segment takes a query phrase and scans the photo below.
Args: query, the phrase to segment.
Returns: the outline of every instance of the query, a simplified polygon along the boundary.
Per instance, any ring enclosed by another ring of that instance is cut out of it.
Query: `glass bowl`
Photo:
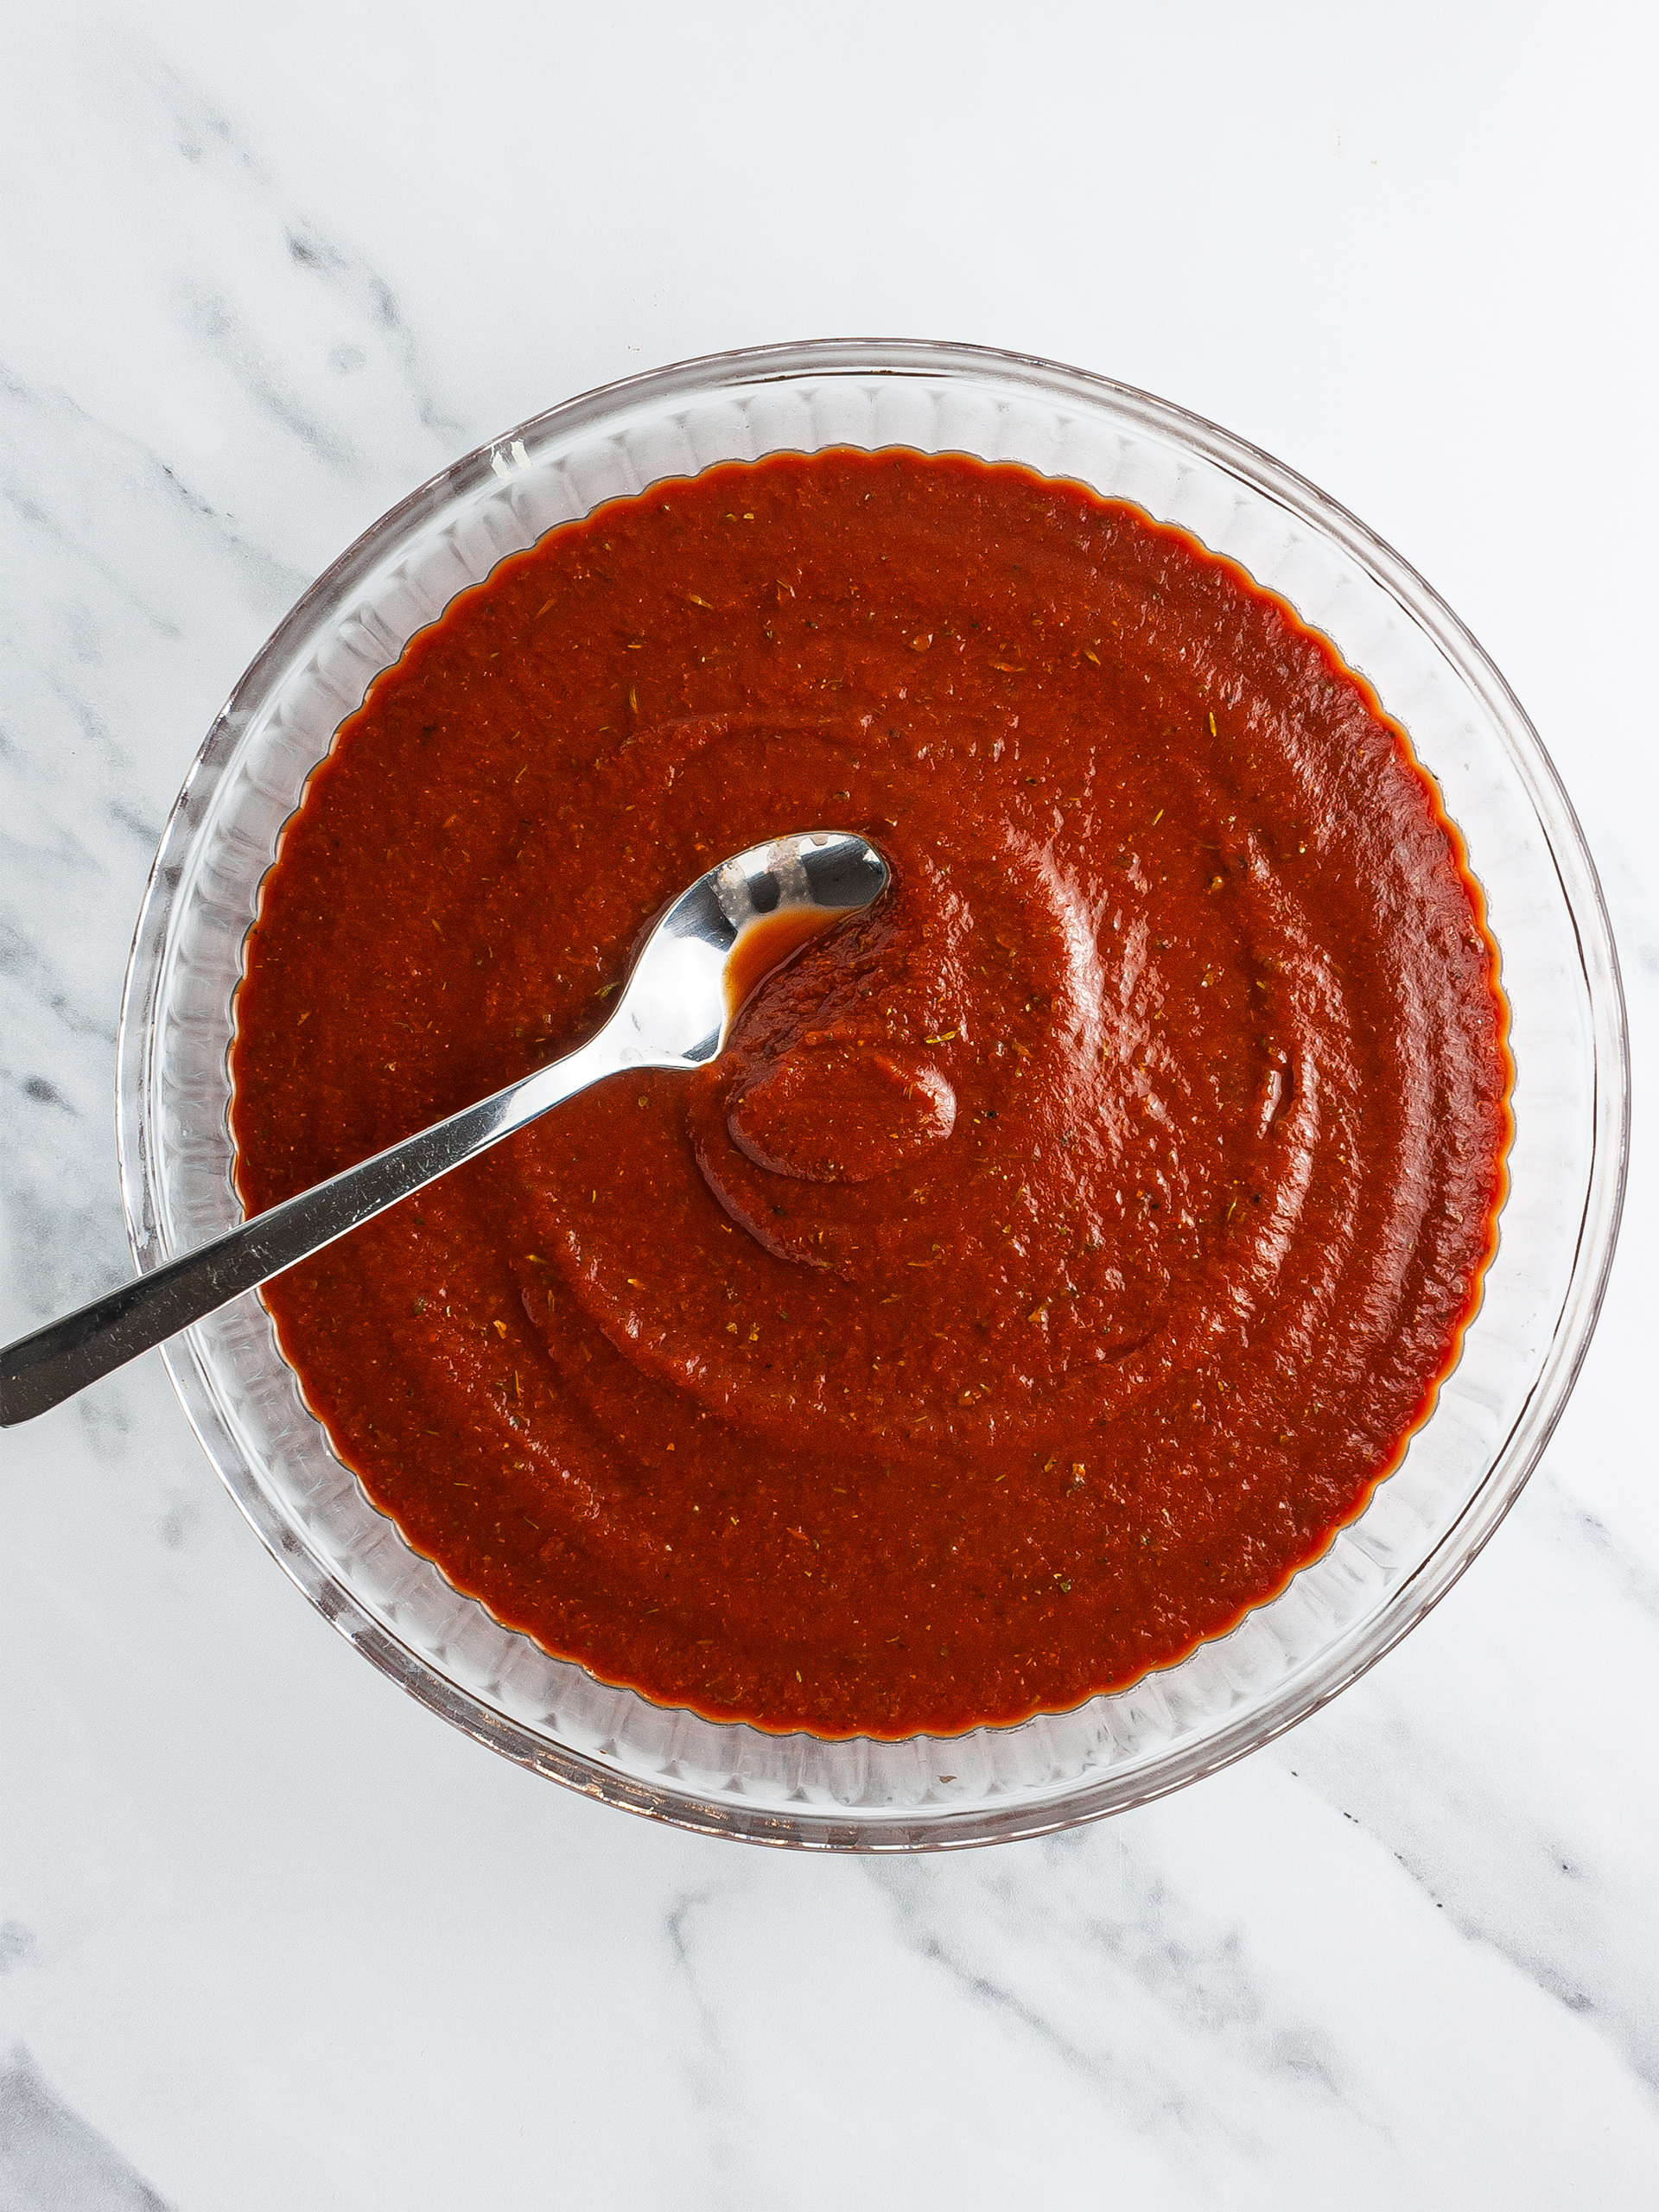
[[[1183,410],[1099,377],[986,348],[847,340],[730,353],[650,373],[568,402],[453,465],[370,529],[303,596],[242,677],[207,737],[166,826],[137,929],[119,1029],[119,1136],[124,1198],[136,1262],[145,1271],[234,1224],[226,1058],[245,938],[284,823],[339,725],[415,633],[505,556],[603,501],[728,460],[835,445],[965,452],[1079,481],[1185,529],[1289,601],[1371,684],[1438,782],[1485,896],[1512,1016],[1515,1134],[1498,1247],[1457,1363],[1400,1466],[1324,1554],[1232,1630],[1126,1690],[1017,1725],[896,1741],[774,1735],[660,1707],[552,1657],[456,1591],[368,1501],[307,1408],[261,1304],[246,1296],[169,1344],[166,1359],[186,1412],[240,1509],[294,1581],[369,1661],[480,1743],[594,1798],[707,1833],[797,1847],[898,1851],[1034,1835],[1129,1807],[1197,1779],[1289,1728],[1375,1662],[1437,1601],[1482,1548],[1541,1455],[1584,1357],[1612,1254],[1622,1195],[1628,1113],[1627,1053],[1615,951],[1592,863],[1569,803],[1520,704],[1471,636],[1414,571],[1351,516],[1279,463]]]

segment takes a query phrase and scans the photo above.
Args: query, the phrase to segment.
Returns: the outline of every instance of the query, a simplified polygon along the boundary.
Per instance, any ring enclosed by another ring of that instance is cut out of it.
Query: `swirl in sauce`
[[[882,844],[895,880],[880,908],[804,945],[762,982],[709,1070],[613,1079],[283,1279],[267,1293],[285,1351],[341,1453],[413,1541],[505,1621],[655,1700],[766,1726],[890,1735],[1008,1720],[1120,1686],[1230,1625],[1321,1550],[1397,1460],[1453,1357],[1493,1243],[1509,1128],[1503,1013],[1478,898],[1432,787],[1365,685],[1281,602],[1182,534],[1071,485],[960,459],[837,452],[713,469],[558,530],[459,599],[376,684],[311,782],[266,887],[238,1007],[233,1115],[244,1198],[261,1207],[484,1093],[591,1033],[652,913],[726,852],[806,825],[857,828]]]

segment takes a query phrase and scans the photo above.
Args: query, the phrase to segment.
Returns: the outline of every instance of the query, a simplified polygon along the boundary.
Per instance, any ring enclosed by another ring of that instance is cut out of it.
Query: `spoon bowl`
[[[650,932],[612,1020],[592,1043],[617,1033],[614,1049],[631,1055],[616,1065],[702,1066],[723,1050],[733,1020],[756,982],[799,944],[843,915],[869,906],[889,880],[887,866],[875,847],[855,834],[819,831],[777,839],[739,853],[699,879],[665,909]]]

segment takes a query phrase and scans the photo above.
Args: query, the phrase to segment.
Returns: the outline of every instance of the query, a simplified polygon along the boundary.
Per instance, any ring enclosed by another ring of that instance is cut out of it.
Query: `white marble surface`
[[[1659,1190],[1643,1135],[1659,1021],[1651,652],[1656,595],[1651,10],[1449,0],[1221,5],[589,5],[300,0],[263,11],[180,0],[93,11],[7,5],[0,41],[0,1335],[11,1336],[124,1272],[110,1109],[118,996],[133,918],[162,816],[220,697],[292,596],[362,525],[448,457],[566,394],[636,368],[737,342],[864,330],[979,338],[1103,369],[1198,408],[1282,455],[1365,516],[1441,587],[1511,677],[1560,762],[1604,873],[1631,996],[1638,1140],[1620,1263],[1586,1374],[1540,1474],[1467,1580],[1370,1679],[1275,1747],[1180,1798],[1059,1841],[898,1865],[779,1856],[662,1832],[511,1770],[401,1698],[303,1605],[220,1492],[153,1358],[0,1444],[0,2210],[314,2207],[1002,2205],[1642,2207],[1659,2202],[1659,1511],[1650,1390]]]

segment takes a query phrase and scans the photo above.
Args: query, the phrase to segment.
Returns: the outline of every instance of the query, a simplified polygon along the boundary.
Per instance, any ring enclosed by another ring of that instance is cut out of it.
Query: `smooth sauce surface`
[[[1502,1191],[1509,1072],[1494,952],[1435,795],[1368,691],[1286,607],[1181,534],[1069,485],[957,458],[836,452],[711,470],[558,531],[459,599],[375,685],[312,780],[267,883],[238,1007],[232,1118],[244,1199],[261,1208],[570,1049],[601,1025],[639,933],[667,899],[729,852],[804,826],[858,829],[884,849],[894,883],[876,910],[814,939],[761,983],[710,1070],[613,1079],[282,1279],[266,1294],[310,1402],[373,1497],[464,1591],[603,1678],[713,1716],[835,1733],[949,1730],[1063,1707],[1177,1656],[1273,1592],[1360,1508],[1427,1409],[1476,1299]]]

